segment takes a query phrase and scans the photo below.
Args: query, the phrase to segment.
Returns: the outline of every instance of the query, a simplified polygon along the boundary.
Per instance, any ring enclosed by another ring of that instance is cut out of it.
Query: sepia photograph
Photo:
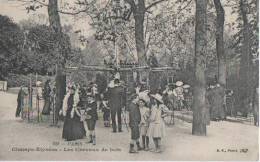
[[[0,161],[259,161],[259,0],[254,0],[0,0]]]

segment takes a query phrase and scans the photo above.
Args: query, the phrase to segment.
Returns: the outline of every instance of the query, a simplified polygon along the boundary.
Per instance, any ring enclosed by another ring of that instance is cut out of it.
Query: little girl
[[[153,140],[155,145],[155,152],[159,153],[162,152],[161,147],[161,140],[165,135],[165,124],[163,120],[163,117],[162,112],[165,115],[173,113],[163,104],[162,96],[159,94],[154,94],[156,95],[151,95],[151,109],[150,122],[148,132],[150,137],[154,139]]]
[[[150,114],[150,110],[147,106],[147,102],[144,99],[140,98],[139,99],[139,103],[138,103],[141,115],[140,129],[140,133],[142,137],[142,139],[143,149],[146,151],[150,150],[149,149],[149,138],[147,133],[149,125],[148,119],[149,119]]]

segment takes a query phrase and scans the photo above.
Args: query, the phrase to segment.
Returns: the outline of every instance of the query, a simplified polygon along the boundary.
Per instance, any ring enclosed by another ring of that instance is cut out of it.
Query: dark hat
[[[135,93],[133,94],[131,94],[130,99],[130,100],[134,100],[138,95]]]

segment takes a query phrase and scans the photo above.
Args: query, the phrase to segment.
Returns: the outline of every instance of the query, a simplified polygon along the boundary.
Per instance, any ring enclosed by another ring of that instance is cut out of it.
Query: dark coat
[[[137,104],[135,104],[131,102],[129,106],[129,125],[130,127],[134,127],[139,125],[141,121],[141,115],[140,110]]]
[[[87,110],[87,114],[91,116],[91,119],[96,120],[98,120],[97,107],[97,103],[95,102],[91,102],[93,103],[88,103],[87,105],[87,109],[90,109],[88,110]]]
[[[225,118],[224,101],[224,88],[222,87],[217,87],[213,89],[212,89],[209,95],[210,101],[209,99],[210,106],[211,104],[210,111],[210,118],[213,119],[220,118],[218,119],[223,119]]]
[[[63,138],[69,141],[78,139],[82,139],[86,134],[85,129],[83,124],[84,123],[80,121],[80,117],[75,113],[72,119],[71,116],[71,112],[73,107],[74,99],[73,100],[74,95],[70,95],[68,99],[67,106],[68,104],[68,108],[67,110],[65,119],[63,127],[62,138]]]
[[[110,106],[111,110],[115,110],[120,109],[125,106],[125,93],[124,93],[125,91],[123,87],[121,86],[115,86],[117,87],[109,88],[108,90],[108,94],[109,108]]]

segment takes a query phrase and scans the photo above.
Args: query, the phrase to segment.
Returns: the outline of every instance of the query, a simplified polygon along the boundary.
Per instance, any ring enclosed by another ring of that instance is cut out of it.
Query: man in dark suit
[[[122,109],[125,105],[125,92],[124,87],[120,85],[120,83],[119,79],[115,79],[114,81],[114,85],[112,87],[108,87],[108,98],[110,110],[112,122],[113,133],[117,131],[116,116],[117,114],[118,130],[120,132],[122,132],[121,115]]]

